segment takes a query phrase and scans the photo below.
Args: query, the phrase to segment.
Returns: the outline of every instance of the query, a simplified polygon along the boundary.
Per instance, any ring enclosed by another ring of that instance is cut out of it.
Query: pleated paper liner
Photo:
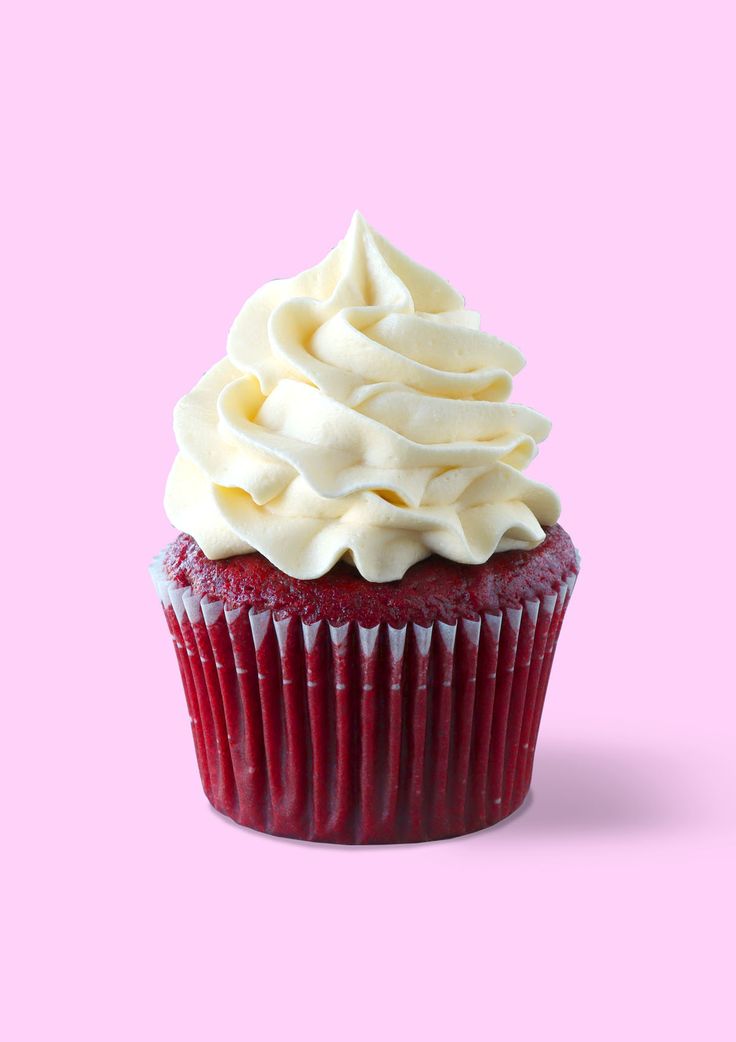
[[[182,676],[203,788],[213,807],[242,825],[280,836],[348,844],[412,842],[462,835],[492,825],[519,808],[529,789],[540,719],[555,648],[577,573],[566,575],[557,592],[514,609],[447,624],[363,627],[355,622],[341,626],[224,607],[166,579],[161,554],[150,568],[164,610]]]

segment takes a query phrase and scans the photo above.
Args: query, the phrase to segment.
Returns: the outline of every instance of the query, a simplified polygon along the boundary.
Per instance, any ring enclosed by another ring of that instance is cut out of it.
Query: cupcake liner
[[[555,593],[515,608],[449,623],[363,626],[353,622],[335,627],[324,620],[309,623],[289,614],[230,609],[167,579],[160,554],[150,568],[174,644],[184,688],[203,788],[213,806],[239,823],[264,832],[301,839],[343,843],[412,842],[460,835],[492,825],[518,808],[528,792],[543,704],[557,641],[578,572],[568,573]]]

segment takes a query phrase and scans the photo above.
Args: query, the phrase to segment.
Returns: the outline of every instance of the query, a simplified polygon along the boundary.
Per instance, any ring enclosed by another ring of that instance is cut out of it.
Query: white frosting
[[[482,563],[496,551],[537,546],[560,512],[556,494],[522,474],[549,430],[549,422],[531,409],[506,403],[514,376],[525,363],[516,349],[479,330],[479,317],[445,281],[397,251],[356,213],[345,239],[317,266],[293,278],[267,283],[247,301],[229,333],[227,353],[176,406],[174,424],[179,450],[167,484],[165,506],[172,524],[193,536],[208,557],[217,559],[258,550],[281,570],[297,578],[317,578],[345,557],[370,581],[398,580],[412,564],[433,553],[464,563]]]

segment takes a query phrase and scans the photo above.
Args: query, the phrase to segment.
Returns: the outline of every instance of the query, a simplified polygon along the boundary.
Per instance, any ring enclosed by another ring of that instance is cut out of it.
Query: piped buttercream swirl
[[[507,403],[513,377],[525,363],[517,349],[479,330],[480,318],[446,282],[396,250],[356,213],[345,239],[318,265],[294,278],[269,282],[248,299],[230,331],[226,354],[176,406],[174,424],[179,451],[167,483],[165,506],[171,523],[194,537],[208,558],[217,559],[257,550],[293,578],[314,578],[327,572],[339,558],[348,560],[370,581],[397,580],[416,562],[434,553],[459,562],[482,563],[497,551],[533,548],[545,538],[542,526],[555,523],[560,512],[556,494],[522,474],[549,430],[549,422],[531,408]]]

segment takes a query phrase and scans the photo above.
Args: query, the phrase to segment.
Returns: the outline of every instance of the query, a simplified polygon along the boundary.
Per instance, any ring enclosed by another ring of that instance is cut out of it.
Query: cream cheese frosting
[[[498,551],[535,548],[560,514],[556,493],[522,474],[549,431],[549,422],[534,410],[506,402],[524,360],[515,348],[479,330],[480,318],[443,279],[409,259],[378,234],[356,212],[346,236],[320,264],[293,278],[268,282],[247,301],[230,330],[226,354],[175,407],[174,427],[179,449],[167,483],[164,507],[172,524],[191,535],[211,560],[258,551],[284,572],[300,580],[322,576],[341,558],[350,562],[369,581],[399,580],[411,565],[433,553],[458,562],[479,564]]]

